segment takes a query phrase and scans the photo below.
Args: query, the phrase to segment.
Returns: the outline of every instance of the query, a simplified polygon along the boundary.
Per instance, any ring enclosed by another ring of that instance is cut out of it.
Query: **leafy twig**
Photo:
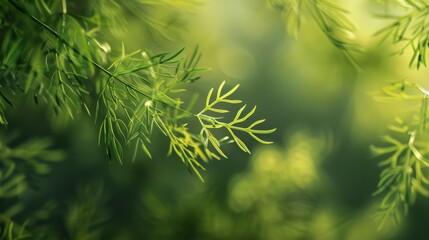
[[[301,25],[302,20],[306,15],[310,15],[311,17],[323,32],[330,42],[337,48],[342,51],[355,68],[360,69],[353,55],[356,53],[361,52],[361,48],[358,44],[352,43],[355,36],[354,34],[356,27],[347,15],[349,12],[339,5],[328,0],[269,0],[272,7],[281,11],[283,19],[284,18],[287,24],[287,30],[290,35],[296,36]]]
[[[410,0],[398,1],[395,5],[400,5],[403,9],[407,9],[403,15],[392,15],[387,13],[379,16],[386,19],[393,19],[393,22],[385,27],[376,32],[376,35],[380,35],[382,38],[381,42],[385,42],[387,39],[391,39],[392,43],[402,45],[397,54],[402,54],[408,50],[412,50],[413,54],[409,62],[409,67],[417,66],[417,70],[422,65],[426,66],[427,58],[426,52],[429,44],[429,26],[428,28],[429,20],[429,1],[425,0],[414,1]]]

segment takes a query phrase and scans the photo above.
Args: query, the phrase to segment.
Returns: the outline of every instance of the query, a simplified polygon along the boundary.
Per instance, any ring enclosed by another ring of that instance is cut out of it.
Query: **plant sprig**
[[[222,144],[235,142],[240,149],[250,154],[250,151],[244,142],[236,133],[237,131],[249,134],[253,138],[263,144],[271,144],[272,142],[263,140],[256,135],[263,134],[270,134],[277,129],[262,130],[258,129],[254,129],[254,127],[264,122],[264,119],[258,120],[245,127],[238,126],[238,124],[244,123],[252,116],[256,109],[254,107],[247,115],[242,116],[245,106],[238,110],[233,120],[229,122],[225,122],[219,121],[224,117],[218,116],[214,116],[210,113],[222,114],[229,113],[229,110],[217,107],[219,103],[237,104],[243,101],[228,98],[238,89],[239,85],[237,85],[226,93],[221,94],[226,82],[222,82],[218,89],[214,100],[211,102],[214,89],[213,87],[208,93],[205,106],[197,115],[185,110],[176,111],[180,108],[171,109],[173,113],[170,111],[163,112],[151,105],[148,109],[152,123],[151,125],[156,125],[160,131],[170,139],[170,145],[169,154],[174,152],[190,170],[203,181],[202,177],[199,170],[205,170],[199,160],[206,162],[210,159],[215,159],[228,158],[222,149]],[[200,124],[202,130],[198,133],[193,133],[187,128],[188,123],[181,123],[174,119],[180,120],[183,113],[189,117],[196,118]],[[213,130],[217,129],[226,129],[230,136],[217,137]]]
[[[375,156],[383,159],[378,165],[385,168],[380,175],[380,180],[377,187],[378,188],[374,195],[384,194],[378,210],[374,213],[374,217],[381,219],[380,228],[390,218],[396,223],[400,222],[401,216],[407,214],[409,206],[413,204],[418,194],[429,197],[429,179],[425,170],[429,167],[429,161],[425,156],[429,153],[424,146],[428,144],[428,141],[418,139],[417,130],[412,131],[401,119],[397,118],[397,124],[390,127],[391,131],[399,135],[397,138],[392,135],[385,135],[382,139],[386,145],[382,147],[372,147],[372,151]]]
[[[383,195],[382,200],[378,209],[374,214],[375,218],[380,219],[380,228],[384,225],[386,221],[391,220],[395,223],[399,222],[402,216],[407,214],[409,206],[413,204],[418,194],[429,197],[429,178],[427,171],[429,164],[427,145],[429,144],[427,127],[428,117],[428,91],[422,87],[414,83],[403,81],[405,82],[394,83],[389,86],[383,88],[381,92],[376,95],[377,99],[387,102],[398,101],[407,101],[420,103],[419,114],[412,114],[411,120],[405,121],[398,117],[395,120],[396,123],[388,127],[391,133],[382,137],[382,143],[378,146],[372,146],[371,148],[373,155],[381,160],[379,166],[384,168],[380,175],[380,179],[374,195]]]
[[[219,87],[213,101],[212,100],[212,96],[215,88],[212,88],[207,95],[205,107],[196,115],[202,127],[202,135],[206,146],[210,143],[218,152],[221,156],[226,157],[220,148],[219,142],[210,131],[210,129],[218,129],[222,128],[226,129],[233,140],[241,150],[250,154],[250,150],[242,140],[236,135],[235,131],[247,133],[254,139],[263,144],[271,144],[272,142],[263,140],[256,135],[259,134],[268,134],[272,133],[277,129],[262,130],[254,129],[254,127],[266,121],[264,119],[258,120],[245,127],[240,126],[238,125],[248,120],[256,111],[256,106],[246,114],[242,115],[247,105],[242,106],[237,112],[233,120],[228,122],[219,121],[224,117],[211,116],[207,114],[210,112],[220,114],[230,113],[228,110],[218,107],[219,103],[238,104],[242,102],[241,100],[231,99],[227,98],[230,96],[238,89],[239,85],[237,85],[227,92],[222,94],[222,91],[225,84],[225,80]]]
[[[354,56],[354,54],[362,51],[361,47],[357,44],[353,43],[355,36],[356,25],[348,18],[348,11],[338,4],[328,0],[268,0],[272,7],[282,12],[282,16],[286,22],[287,26],[287,30],[290,35],[296,37],[301,26],[302,19],[310,16],[323,32],[328,39],[333,45],[344,53],[344,54],[355,67],[359,68]]]
[[[56,114],[64,109],[71,118],[83,108],[89,115],[94,112],[96,122],[100,124],[98,141],[100,145],[104,145],[109,159],[115,159],[122,163],[125,158],[136,159],[140,148],[148,157],[152,157],[148,146],[151,142],[151,137],[155,127],[167,136],[170,141],[169,154],[175,153],[191,171],[202,180],[199,170],[205,170],[199,160],[206,161],[212,158],[219,159],[227,155],[220,149],[221,143],[226,142],[226,138],[216,138],[212,130],[224,127],[242,151],[251,152],[237,132],[246,133],[264,145],[272,142],[261,140],[258,135],[272,133],[276,129],[262,130],[253,128],[266,120],[259,120],[247,126],[241,126],[255,113],[255,107],[244,116],[245,105],[237,113],[231,122],[223,122],[217,117],[208,115],[207,112],[227,113],[227,110],[216,108],[218,103],[227,103],[236,104],[242,101],[227,99],[231,94],[237,90],[237,86],[225,94],[221,94],[225,82],[221,83],[215,100],[211,102],[212,88],[207,99],[208,105],[198,113],[193,113],[191,104],[187,104],[180,98],[180,94],[186,91],[186,86],[200,79],[199,73],[205,69],[197,66],[201,56],[198,47],[186,58],[184,48],[176,52],[153,55],[141,50],[127,53],[123,44],[119,56],[107,45],[94,34],[100,26],[93,28],[93,24],[100,24],[98,18],[76,17],[66,5],[66,1],[61,1],[62,5],[48,5],[34,9],[36,15],[15,0],[7,0],[8,6],[24,16],[22,25],[41,28],[41,32],[27,37],[24,32],[6,32],[20,36],[23,42],[26,37],[33,39],[40,48],[32,54],[23,54],[9,61],[12,66],[19,61],[30,62],[29,67],[24,65],[19,73],[25,76],[14,76],[16,69],[8,70],[8,79],[19,79],[19,81],[10,81],[25,93],[33,93],[37,104],[41,98],[46,104],[51,104]],[[198,133],[193,133],[187,125],[193,120],[201,123],[202,130]],[[41,13],[55,16],[51,18],[38,18]],[[57,9],[63,10],[61,15],[53,15]],[[2,45],[3,49],[8,46],[8,42]],[[209,142],[215,151],[210,150]],[[28,47],[35,43],[27,43]],[[95,110],[90,107],[95,104]],[[18,45],[11,44],[18,49]],[[133,156],[128,156],[129,151]]]
[[[137,148],[141,147],[148,157],[152,157],[147,146],[150,142],[150,136],[155,122],[164,133],[171,132],[166,126],[173,128],[170,124],[164,125],[165,111],[173,109],[186,113],[180,107],[182,100],[169,97],[171,93],[181,92],[180,85],[196,81],[199,77],[194,74],[204,69],[196,67],[200,55],[197,48],[188,59],[182,58],[183,48],[174,54],[162,54],[151,57],[145,52],[139,50],[126,55],[124,49],[121,56],[106,70],[112,71],[112,76],[108,78],[100,92],[96,113],[100,115],[100,105],[104,105],[104,109],[109,109],[105,114],[100,129],[99,144],[103,140],[107,147],[107,153],[122,162],[123,154],[123,144],[133,146],[133,160],[136,156]],[[122,81],[114,81],[120,77]],[[116,114],[119,109],[121,115]],[[173,137],[169,139],[175,142]]]
[[[420,108],[411,108],[410,120],[405,121],[400,118],[396,119],[396,124],[388,127],[393,134],[382,137],[386,146],[372,148],[374,155],[383,159],[380,164],[384,169],[380,175],[380,180],[375,195],[384,195],[379,208],[374,216],[381,219],[380,228],[389,218],[398,223],[401,216],[407,214],[409,206],[413,204],[418,194],[429,197],[429,178],[426,171],[429,165],[427,146],[429,144],[427,127],[428,117],[428,102],[429,92],[418,84],[408,81],[402,81],[390,84],[374,94],[377,100],[388,102],[407,101],[416,105],[420,104]],[[384,1],[387,12],[378,16],[394,21],[378,31],[376,35],[381,36],[381,44],[390,39],[393,44],[400,45],[397,54],[402,54],[408,51],[413,51],[408,68],[426,66],[427,60],[427,50],[429,42],[428,20],[429,12],[429,0],[407,0],[403,1]],[[390,6],[402,10],[402,14],[398,15],[390,14],[388,10]]]
[[[371,92],[370,95],[376,100],[380,102],[389,102],[412,101],[418,101],[423,99],[426,97],[422,93],[423,88],[416,83],[405,80],[398,82],[393,82],[388,85],[383,87],[379,90]]]
[[[425,0],[405,0],[405,1],[396,1],[396,6],[405,9],[403,15],[395,15],[387,13],[378,15],[380,17],[394,21],[392,23],[379,30],[376,34],[382,37],[381,42],[384,42],[390,39],[392,43],[402,45],[396,53],[402,54],[406,51],[412,50],[413,54],[409,62],[409,67],[415,67],[419,69],[421,65],[426,66],[427,62],[427,50],[429,43],[429,1]]]

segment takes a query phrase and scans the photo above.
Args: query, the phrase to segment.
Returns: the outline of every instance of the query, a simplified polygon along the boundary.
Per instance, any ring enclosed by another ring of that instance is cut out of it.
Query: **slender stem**
[[[67,14],[67,7],[66,0],[62,0],[62,8],[63,14]]]

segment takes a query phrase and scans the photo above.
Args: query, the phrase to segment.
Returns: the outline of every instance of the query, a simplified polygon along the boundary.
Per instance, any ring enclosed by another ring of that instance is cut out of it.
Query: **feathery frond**
[[[310,17],[320,28],[331,43],[337,48],[342,51],[354,66],[358,66],[353,55],[361,51],[361,47],[357,44],[353,43],[355,36],[356,25],[348,18],[348,11],[338,4],[328,0],[269,0],[270,5],[274,8],[282,12],[282,16],[286,22],[287,26],[286,26],[288,33],[292,36],[296,37],[300,28],[303,17],[304,18]]]
[[[425,0],[408,0],[404,1],[397,1],[395,5],[404,10],[402,15],[396,15],[387,13],[379,15],[381,17],[393,21],[392,23],[379,30],[376,34],[382,36],[382,43],[390,39],[393,44],[397,44],[401,46],[397,53],[402,54],[406,51],[412,51],[413,54],[409,62],[409,67],[417,67],[417,70],[421,65],[426,66],[427,58],[426,52],[429,45],[429,22],[428,18],[429,12],[429,1]]]
[[[209,112],[226,113],[228,110],[216,110],[215,105],[222,102],[236,104],[237,100],[226,99],[239,87],[234,88],[226,94],[220,95],[225,82],[220,85],[215,101],[210,103],[198,114],[192,112],[192,108],[184,108],[185,104],[181,97],[187,86],[200,78],[199,73],[205,69],[197,66],[201,56],[198,47],[186,58],[184,48],[176,52],[155,55],[139,50],[127,53],[123,44],[120,50],[107,43],[98,32],[105,27],[107,14],[98,10],[106,8],[116,11],[121,6],[133,12],[148,5],[164,4],[187,8],[199,2],[171,1],[154,2],[145,0],[116,3],[112,1],[93,1],[92,16],[79,16],[72,13],[73,9],[65,1],[55,4],[42,1],[37,6],[25,5],[15,0],[2,0],[7,7],[5,13],[19,14],[19,20],[4,18],[5,41],[1,43],[0,51],[5,54],[0,73],[12,89],[24,94],[33,94],[36,103],[42,102],[51,106],[56,114],[63,110],[72,118],[82,110],[95,117],[96,122],[100,124],[99,135],[99,144],[106,146],[106,152],[110,159],[115,159],[122,163],[125,158],[136,159],[139,148],[150,158],[149,146],[152,133],[156,127],[170,139],[170,153],[175,153],[193,173],[203,180],[197,169],[204,169],[198,159],[205,161],[212,158],[227,157],[220,149],[222,139],[218,139],[210,132],[215,128],[225,128],[241,150],[250,153],[249,149],[237,135],[237,131],[246,133],[259,142],[265,144],[272,143],[261,139],[256,135],[272,133],[275,129],[267,130],[253,129],[256,125],[261,124],[264,120],[257,121],[245,127],[237,125],[245,122],[254,113],[255,108],[243,116],[244,107],[238,111],[233,121],[226,123],[205,113]],[[7,124],[3,109],[7,103],[13,107],[13,102],[0,88],[0,123]],[[201,133],[191,133],[187,126],[194,118],[202,127]],[[26,29],[35,28],[41,31],[19,31],[18,25],[24,25]],[[208,141],[216,151],[209,150]],[[113,28],[120,29],[123,22]],[[209,103],[212,90],[207,98]],[[143,16],[145,22],[151,22]],[[129,151],[133,156],[128,156]]]
[[[383,195],[379,209],[374,213],[374,217],[380,220],[380,227],[382,227],[387,220],[398,223],[403,215],[407,214],[409,206],[413,204],[418,194],[429,197],[429,178],[427,171],[429,164],[427,145],[429,144],[427,127],[428,117],[428,92],[423,88],[414,83],[406,82],[401,82],[385,87],[382,91],[383,95],[378,95],[378,99],[385,101],[412,101],[420,104],[420,109],[416,115],[414,110],[410,121],[405,121],[397,116],[395,125],[389,125],[390,134],[382,137],[382,144],[379,146],[372,146],[371,149],[375,157],[381,159],[379,166],[384,168],[380,175],[380,179],[374,195]]]
[[[256,110],[256,106],[246,114],[243,114],[246,107],[246,105],[242,106],[237,112],[233,120],[228,122],[221,122],[222,116],[211,116],[213,113],[222,115],[227,113],[230,111],[218,107],[219,103],[233,104],[237,104],[241,103],[241,100],[232,99],[228,98],[238,89],[239,85],[237,85],[226,93],[221,93],[226,82],[222,82],[217,91],[213,101],[212,102],[212,97],[214,90],[212,87],[207,96],[205,108],[197,114],[198,119],[202,127],[202,136],[206,146],[210,143],[217,151],[221,156],[226,157],[224,153],[220,150],[220,146],[219,142],[210,131],[212,129],[218,129],[222,128],[227,130],[229,134],[240,149],[250,154],[250,151],[243,141],[236,135],[236,132],[241,132],[246,133],[259,142],[265,144],[273,143],[261,139],[256,134],[269,134],[275,131],[277,129],[261,130],[253,128],[266,120],[264,119],[258,120],[246,127],[238,126],[242,123],[246,121],[253,115]]]

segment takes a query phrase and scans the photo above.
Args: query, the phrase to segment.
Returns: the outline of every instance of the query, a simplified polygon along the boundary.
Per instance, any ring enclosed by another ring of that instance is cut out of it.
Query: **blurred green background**
[[[380,170],[375,159],[371,158],[369,146],[376,143],[393,117],[403,113],[399,105],[388,103],[378,103],[367,93],[377,90],[388,82],[410,77],[423,79],[425,69],[418,72],[408,70],[407,56],[392,56],[392,46],[379,45],[373,33],[385,23],[372,17],[375,5],[366,1],[346,1],[342,4],[351,11],[351,17],[357,24],[356,40],[366,51],[356,57],[363,71],[357,71],[337,48],[333,46],[311,20],[304,21],[297,40],[288,36],[280,13],[270,8],[264,0],[207,0],[187,13],[180,9],[154,8],[147,11],[161,19],[172,17],[186,28],[166,28],[166,36],[152,34],[141,23],[141,19],[128,19],[129,26],[126,33],[118,33],[119,41],[123,41],[128,51],[141,49],[156,53],[167,51],[176,51],[184,46],[190,50],[198,44],[203,55],[200,65],[210,67],[210,71],[203,73],[203,79],[190,87],[203,99],[208,90],[226,80],[229,87],[239,84],[238,98],[258,107],[254,119],[267,118],[267,128],[276,127],[277,131],[268,138],[276,143],[268,146],[261,146],[250,139],[246,141],[254,152],[251,156],[241,152],[234,146],[226,146],[225,151],[230,158],[208,163],[204,184],[189,173],[177,157],[167,157],[168,141],[160,132],[155,135],[150,148],[154,159],[147,159],[142,153],[135,163],[125,161],[124,165],[109,161],[101,147],[97,146],[98,129],[91,118],[86,116],[66,121],[60,116],[52,118],[51,113],[40,106],[30,105],[31,99],[22,102],[10,114],[10,130],[17,130],[21,139],[50,136],[54,139],[55,148],[65,150],[66,160],[53,166],[52,173],[34,182],[34,189],[26,193],[24,201],[30,207],[26,210],[31,213],[51,202],[66,210],[57,214],[68,216],[62,219],[51,216],[45,220],[67,239],[78,239],[85,224],[95,234],[93,239],[289,239],[351,240],[366,239],[427,239],[426,226],[429,214],[428,200],[420,197],[400,226],[389,224],[377,231],[378,224],[371,216],[380,199],[370,196],[376,189]]]

